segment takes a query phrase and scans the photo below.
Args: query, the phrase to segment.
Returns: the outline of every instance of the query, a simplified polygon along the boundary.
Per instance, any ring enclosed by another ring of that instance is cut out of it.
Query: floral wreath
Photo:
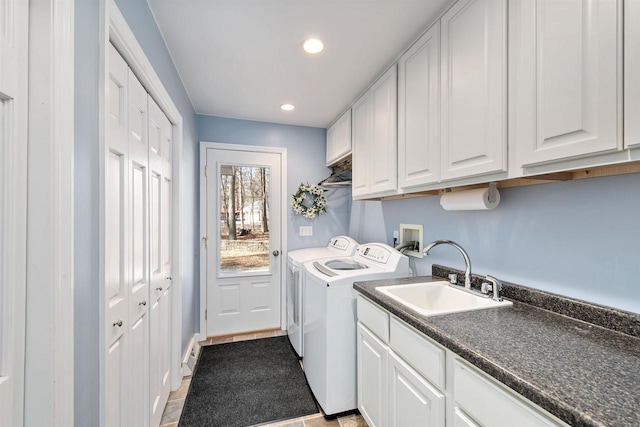
[[[326,208],[327,202],[324,194],[326,190],[314,185],[305,184],[301,183],[296,193],[292,197],[292,206],[295,213],[303,216],[306,218],[312,219],[323,212],[327,212]],[[304,200],[313,200],[310,207],[304,204]]]

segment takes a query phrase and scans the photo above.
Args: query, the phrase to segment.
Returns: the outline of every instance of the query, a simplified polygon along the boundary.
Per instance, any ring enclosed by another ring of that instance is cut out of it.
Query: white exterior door
[[[207,335],[214,336],[281,327],[281,290],[283,266],[281,252],[282,215],[281,153],[215,149],[206,149],[206,235],[207,239],[206,260],[206,299]]]
[[[23,420],[25,317],[26,264],[27,171],[28,79],[27,59],[28,51],[28,2],[20,0],[3,0],[0,4],[0,427],[22,426]]]
[[[507,114],[506,33],[506,0],[459,0],[441,17],[441,138],[441,181],[505,171],[507,166]]]
[[[150,344],[149,407],[151,426],[158,426],[170,391],[170,344],[171,330],[170,326],[171,290],[172,281],[171,272],[171,236],[172,228],[171,205],[172,201],[171,180],[172,127],[169,121],[151,97],[149,97],[149,135],[150,193],[150,254],[151,274],[150,305]]]
[[[108,118],[106,144],[105,185],[106,202],[105,211],[105,337],[106,343],[105,368],[106,372],[105,407],[106,426],[124,426],[129,423],[126,412],[127,386],[126,363],[129,357],[128,334],[124,334],[129,327],[129,266],[128,213],[129,197],[128,112],[129,72],[126,62],[111,44],[109,53],[108,94]]]

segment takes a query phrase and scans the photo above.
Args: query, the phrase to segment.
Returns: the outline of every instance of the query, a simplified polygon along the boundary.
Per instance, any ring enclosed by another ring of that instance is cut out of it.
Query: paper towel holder
[[[488,201],[491,203],[495,203],[497,196],[497,183],[495,182],[490,182],[489,184]]]
[[[440,204],[444,210],[452,211],[490,210],[497,207],[500,202],[500,194],[497,188],[497,182],[489,182],[488,188],[483,186],[479,186],[473,189],[456,191],[447,190],[441,195]]]

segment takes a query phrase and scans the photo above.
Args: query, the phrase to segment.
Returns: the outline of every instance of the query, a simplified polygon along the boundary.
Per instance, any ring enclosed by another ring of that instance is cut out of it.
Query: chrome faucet
[[[485,279],[489,282],[483,282],[481,288],[481,293],[485,294],[485,295],[491,292],[493,293],[492,298],[494,301],[499,302],[503,300],[500,296],[500,292],[502,288],[502,282],[492,276],[487,275]]]
[[[448,244],[454,247],[460,251],[464,258],[466,264],[465,275],[465,289],[471,289],[471,265],[470,260],[467,253],[461,246],[454,242],[449,240],[436,240],[425,247],[423,251],[424,255],[428,256],[429,251],[434,247],[441,244]]]

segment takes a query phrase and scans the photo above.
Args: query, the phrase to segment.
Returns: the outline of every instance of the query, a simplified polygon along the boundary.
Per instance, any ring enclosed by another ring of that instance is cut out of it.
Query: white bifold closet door
[[[151,273],[150,308],[151,327],[150,334],[150,403],[151,425],[158,426],[170,391],[170,339],[171,335],[170,318],[171,307],[170,290],[172,281],[171,274],[171,195],[171,169],[172,127],[169,121],[151,97],[149,97],[149,133],[150,137],[149,150],[150,180],[150,246]]]
[[[106,323],[105,388],[105,426],[158,426],[169,394],[170,347],[171,227],[171,124],[114,47],[110,44],[108,91],[108,120],[105,174],[105,316]]]

